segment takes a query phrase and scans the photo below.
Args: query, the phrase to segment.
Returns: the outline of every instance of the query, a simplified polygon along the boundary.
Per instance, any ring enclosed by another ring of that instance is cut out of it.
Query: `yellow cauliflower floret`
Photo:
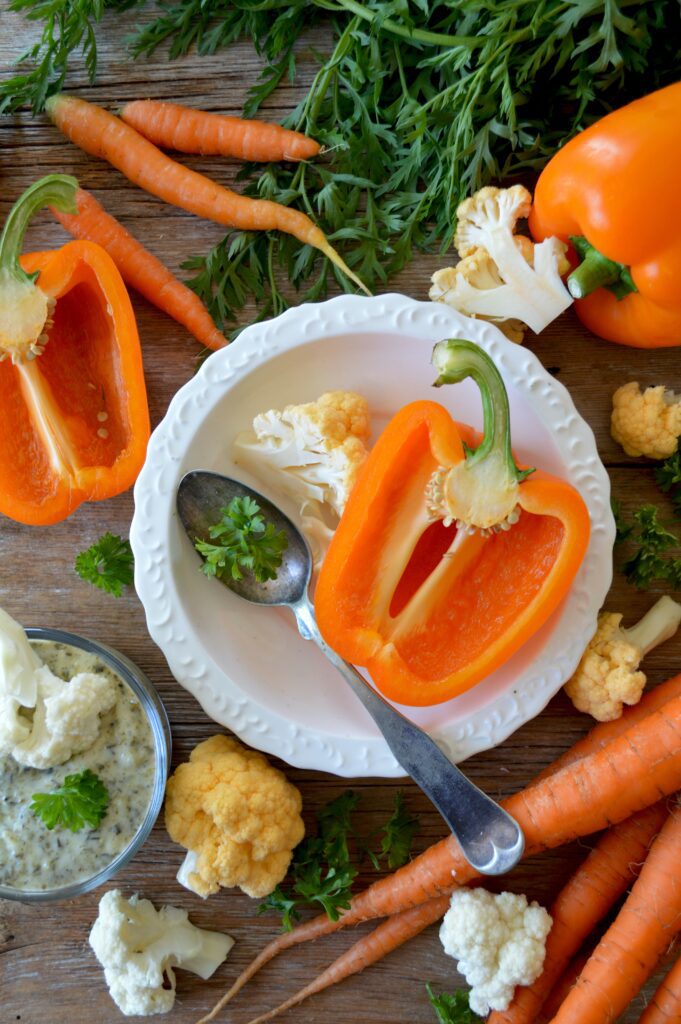
[[[597,630],[585,651],[573,676],[564,687],[577,709],[590,714],[598,721],[611,721],[622,716],[624,706],[638,703],[646,683],[646,674],[639,670],[639,663],[648,652],[675,634],[681,621],[681,605],[664,595],[646,614],[636,626],[626,629],[621,628],[622,614],[605,612],[599,613]]]
[[[235,739],[222,735],[216,735],[198,745],[192,752],[189,763],[180,764],[168,782],[166,792],[166,827],[172,840],[187,848],[190,870],[180,873],[194,891],[205,897],[224,887],[238,886],[251,897],[262,897],[270,893],[286,874],[294,848],[303,839],[304,827],[300,814],[302,801],[299,791],[261,753],[245,748]]]
[[[676,451],[681,429],[681,399],[672,391],[662,386],[647,387],[642,393],[638,382],[630,382],[619,388],[613,395],[613,407],[611,419],[611,432],[613,439],[621,445],[627,454],[637,457],[642,455],[654,459],[665,459]]]

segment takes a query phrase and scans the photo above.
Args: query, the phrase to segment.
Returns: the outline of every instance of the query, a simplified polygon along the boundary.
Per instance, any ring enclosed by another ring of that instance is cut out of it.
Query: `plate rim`
[[[174,514],[174,496],[184,449],[205,416],[247,374],[281,353],[338,333],[403,333],[435,342],[449,334],[465,335],[478,343],[491,355],[508,384],[529,397],[535,412],[550,430],[562,457],[569,462],[568,477],[578,485],[591,513],[591,534],[588,551],[563,610],[562,628],[570,628],[570,640],[555,652],[550,638],[532,665],[532,679],[519,678],[515,684],[463,720],[435,729],[431,735],[456,762],[497,745],[541,711],[575,669],[581,653],[596,629],[597,614],[611,585],[615,526],[610,504],[610,480],[598,454],[593,430],[577,411],[567,388],[551,376],[531,350],[512,343],[491,323],[464,317],[443,303],[421,302],[395,292],[373,297],[346,295],[293,307],[273,319],[250,325],[228,346],[211,354],[198,371],[173,397],[165,415],[151,435],[144,465],[134,487],[134,513],[129,536],[135,559],[135,587],[145,612],[148,632],[165,657],[173,677],[197,699],[208,716],[237,734],[244,742],[300,768],[327,772],[346,777],[400,777],[404,774],[381,737],[360,740],[326,734],[298,724],[253,700],[196,643],[180,602],[173,600],[175,590],[167,535]]]

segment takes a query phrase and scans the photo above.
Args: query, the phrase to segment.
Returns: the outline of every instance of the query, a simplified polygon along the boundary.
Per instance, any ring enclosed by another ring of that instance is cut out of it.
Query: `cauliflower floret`
[[[565,686],[565,691],[578,710],[589,713],[598,721],[611,721],[622,716],[624,705],[633,705],[639,702],[646,683],[646,677],[643,671],[638,670],[640,662],[648,652],[675,634],[681,622],[681,605],[665,595],[652,607],[636,626],[629,629],[621,629],[622,614],[607,612],[600,613],[596,632],[586,649],[573,676]]]
[[[17,763],[40,769],[44,769],[62,764],[76,754],[88,749],[96,741],[100,727],[100,716],[110,709],[116,701],[116,690],[109,679],[94,673],[79,673],[67,683],[53,675],[45,665],[37,671],[38,693],[28,738],[13,747],[12,754]]]
[[[234,443],[235,461],[249,470],[276,493],[283,493],[297,504],[301,517],[301,525],[311,547],[315,564],[319,566],[360,470],[367,456],[370,427],[368,404],[361,395],[345,391],[326,392],[315,402],[288,406],[281,410],[272,409],[255,417],[252,431],[239,434]]]
[[[681,431],[681,397],[663,386],[648,387],[642,393],[638,382],[629,382],[614,392],[611,420],[611,435],[631,457],[644,456],[654,459],[665,459],[676,451]]]
[[[567,247],[557,238],[549,238],[538,244],[523,236],[513,235],[517,220],[528,215],[531,205],[531,195],[523,186],[517,185],[507,189],[485,187],[458,205],[455,241],[461,260],[457,266],[439,271],[432,278],[431,299],[445,302],[464,314],[481,317],[496,323],[513,340],[522,341],[524,325],[529,325],[537,334],[574,301],[560,278],[570,268],[566,256]]]
[[[68,682],[59,679],[42,662],[31,646],[22,627],[0,608],[0,755],[11,756],[21,764],[40,769],[57,766],[91,746],[98,736],[100,724],[99,716],[110,709],[116,701],[115,688],[107,678],[91,673],[81,673]]]
[[[150,901],[133,896],[127,901],[118,890],[111,890],[102,897],[97,918],[90,933],[89,942],[104,970],[111,997],[125,1015],[150,1015],[168,1012],[174,1006],[176,983],[174,966],[191,971],[205,980],[211,976],[224,960],[234,942],[228,935],[198,928],[189,922],[187,912],[171,906],[164,906],[158,911]]]
[[[525,896],[506,892],[494,895],[482,888],[469,889],[463,888],[454,892],[440,930],[440,938],[446,953],[458,960],[457,967],[471,987],[469,999],[471,1010],[485,1017],[491,1010],[504,1011],[509,1007],[516,985],[531,985],[541,973],[544,960],[546,939],[553,922],[547,911],[535,902],[529,904]]]
[[[234,739],[223,735],[216,735],[198,745],[192,752],[189,763],[180,764],[168,782],[166,792],[166,826],[171,838],[190,852],[178,876],[179,881],[203,897],[217,892],[220,887],[238,886],[251,897],[261,897],[270,893],[286,874],[294,848],[303,838],[304,826],[300,813],[302,802],[299,791],[258,752],[247,749]]]

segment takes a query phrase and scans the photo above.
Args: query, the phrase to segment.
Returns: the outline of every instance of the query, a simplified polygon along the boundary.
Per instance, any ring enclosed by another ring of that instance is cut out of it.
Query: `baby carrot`
[[[250,1021],[249,1024],[263,1024],[315,994],[363,970],[384,957],[444,915],[449,905],[449,896],[443,896],[390,917],[367,935],[362,937],[314,980],[277,1007]],[[230,990],[198,1024],[207,1024],[212,1021],[235,993]]]
[[[171,204],[227,227],[243,230],[277,230],[290,234],[302,242],[318,249],[357,285],[369,294],[362,282],[348,267],[320,230],[307,215],[300,211],[268,200],[248,198],[232,191],[174,161],[123,121],[97,106],[77,98],[59,94],[47,99],[46,111],[58,128],[73,142],[90,155],[105,159],[141,188]]]
[[[64,213],[52,208],[52,212],[59,222],[76,238],[87,239],[100,245],[109,253],[126,283],[133,287],[149,301],[187,328],[201,344],[210,349],[218,349],[227,344],[227,340],[215,325],[208,311],[196,294],[174,276],[169,269],[147,250],[116,220],[105,211],[89,192],[79,189],[76,195],[78,212],[74,214]]]
[[[681,810],[677,805],[652,845],[639,876],[616,919],[600,941],[551,1024],[611,1024],[625,1009],[652,973],[659,960],[681,927],[681,879],[678,868],[681,851]]]
[[[680,957],[670,971],[660,984],[654,995],[653,999],[639,1019],[639,1024],[677,1024],[681,1019],[681,959]]]
[[[557,846],[621,821],[681,788],[681,697],[676,697],[576,763],[567,766],[501,803],[523,828],[526,840],[525,855]],[[230,989],[233,996],[263,966],[287,948],[368,919],[391,916],[475,880],[475,872],[463,857],[454,838],[449,836],[430,848],[393,874],[379,880],[351,900],[350,909],[334,922],[323,914],[272,940],[246,968]]]
[[[279,125],[216,114],[168,102],[149,100],[140,100],[127,103],[118,114],[125,122],[158,147],[187,153],[228,156],[254,162],[297,161],[311,159],[320,152],[320,144],[301,133],[285,129]]]
[[[608,830],[564,887],[550,909],[553,924],[547,940],[543,972],[531,986],[517,988],[507,1011],[493,1011],[486,1024],[533,1024],[549,994],[566,968],[571,958],[616,901],[625,891],[644,860],[651,842],[667,817],[665,802],[659,802]]]

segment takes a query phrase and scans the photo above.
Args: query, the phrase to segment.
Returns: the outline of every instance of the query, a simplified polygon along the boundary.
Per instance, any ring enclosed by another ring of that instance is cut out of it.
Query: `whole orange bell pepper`
[[[0,242],[0,513],[27,524],[44,525],[64,519],[84,501],[107,498],[131,487],[143,463],[150,429],[140,344],[133,310],[121,276],[111,259],[100,246],[84,241],[71,242],[57,250],[18,257],[31,214],[45,205],[75,211],[76,179],[63,175],[50,175],[29,188],[10,211]]]
[[[617,110],[582,132],[560,149],[540,175],[529,220],[531,231],[537,241],[553,235],[572,242],[581,262],[568,279],[568,288],[576,299],[576,313],[591,331],[603,338],[626,345],[647,348],[681,345],[681,191],[677,182],[681,158],[681,83],[676,83]]]
[[[511,449],[509,406],[503,382],[490,357],[470,341],[452,340],[436,345],[434,361],[439,371],[438,385],[473,377],[482,391],[484,431],[481,443],[471,428],[457,424],[440,404],[420,400],[403,408],[389,423],[365,463],[323,562],[315,594],[315,612],[323,637],[343,658],[366,667],[379,690],[388,698],[405,705],[435,705],[465,692],[500,666],[541,627],[564,598],[585,554],[589,536],[589,514],[578,492],[566,482],[537,470],[517,468]]]

